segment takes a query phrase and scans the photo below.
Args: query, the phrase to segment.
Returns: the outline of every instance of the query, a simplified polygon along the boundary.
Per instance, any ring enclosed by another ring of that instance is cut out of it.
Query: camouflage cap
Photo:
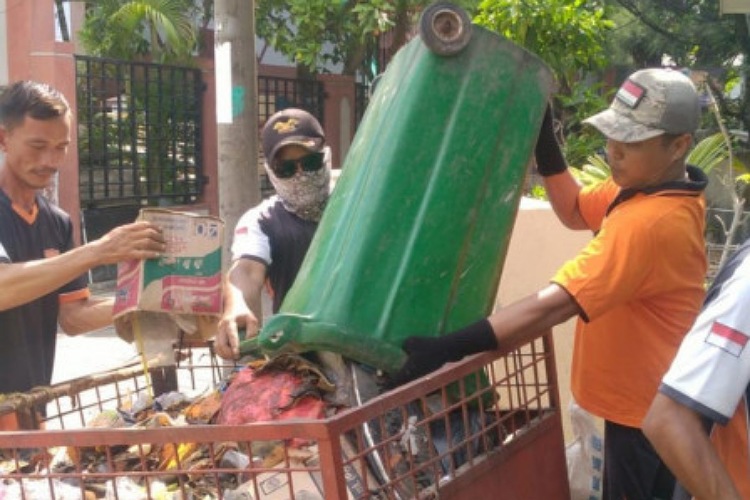
[[[293,108],[288,108],[271,115],[262,129],[262,140],[263,152],[267,162],[271,163],[279,150],[285,146],[295,144],[314,152],[322,151],[325,141],[324,132],[318,120],[309,113],[301,109]]]
[[[609,108],[583,121],[595,127],[607,138],[626,143],[638,142],[667,133],[674,134],[693,133],[697,129],[700,117],[700,103],[697,91],[691,80],[679,71],[668,69],[652,68],[637,71],[628,77],[617,92]]]

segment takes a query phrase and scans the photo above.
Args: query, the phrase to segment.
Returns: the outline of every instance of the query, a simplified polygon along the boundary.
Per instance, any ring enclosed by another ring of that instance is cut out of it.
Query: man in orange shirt
[[[635,72],[621,86],[608,109],[585,120],[606,136],[612,177],[599,185],[582,189],[571,175],[554,136],[550,112],[545,117],[536,150],[537,167],[544,180],[550,202],[561,221],[571,229],[590,229],[596,236],[576,257],[562,266],[547,287],[459,331],[438,338],[411,337],[403,344],[409,358],[394,379],[396,384],[412,379],[469,354],[494,349],[504,342],[532,339],[537,333],[579,315],[574,347],[571,386],[575,399],[584,408],[605,420],[604,498],[633,500],[671,497],[675,479],[640,430],[641,423],[682,338],[697,315],[704,295],[703,284],[706,268],[703,233],[705,212],[702,194],[708,181],[701,171],[684,163],[700,118],[699,97],[690,79],[675,70],[648,69]]]

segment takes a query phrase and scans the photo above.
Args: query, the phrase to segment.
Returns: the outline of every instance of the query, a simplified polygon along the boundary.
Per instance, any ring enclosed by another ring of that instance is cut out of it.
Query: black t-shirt
[[[47,385],[51,382],[56,342],[60,295],[87,288],[87,277],[83,275],[77,279],[47,295],[24,305],[0,312],[0,341],[2,345],[0,352],[0,393],[24,392],[36,386]],[[73,229],[69,216],[41,196],[37,196],[38,213],[30,215],[17,211],[5,193],[0,190],[0,263],[17,263],[45,258],[66,252],[73,247]]]
[[[272,261],[268,271],[268,278],[274,292],[273,303],[273,311],[277,312],[284,298],[294,282],[311,242],[318,224],[312,221],[304,220],[284,208],[280,201],[271,208],[271,216],[260,219],[260,227],[268,236],[270,242]]]
[[[285,209],[279,197],[275,196],[266,200],[243,215],[235,230],[233,246],[233,257],[256,260],[267,265],[267,278],[273,293],[273,313],[277,312],[285,297],[294,282],[318,226],[318,222],[303,219]]]

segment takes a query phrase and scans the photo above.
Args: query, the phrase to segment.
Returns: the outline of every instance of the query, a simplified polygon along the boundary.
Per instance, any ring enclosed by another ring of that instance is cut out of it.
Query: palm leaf
[[[597,154],[587,157],[588,162],[579,169],[570,169],[574,176],[584,185],[596,184],[603,181],[610,176],[610,170],[609,166],[604,158]]]
[[[688,163],[697,167],[707,173],[727,159],[729,155],[727,145],[721,133],[717,133],[702,140],[692,149],[687,158]]]
[[[196,38],[194,27],[188,13],[187,4],[184,0],[132,0],[124,3],[112,17],[112,20],[131,30],[135,31],[144,23],[148,24],[156,37],[163,35],[168,45],[172,47],[175,52],[192,49]],[[160,50],[160,45],[158,39],[151,39],[152,50]]]

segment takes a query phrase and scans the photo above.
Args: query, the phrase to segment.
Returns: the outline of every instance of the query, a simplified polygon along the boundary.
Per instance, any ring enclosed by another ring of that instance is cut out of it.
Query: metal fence
[[[190,205],[199,201],[206,183],[203,156],[203,129],[202,102],[205,86],[199,69],[142,62],[135,62],[76,55],[76,69],[80,200],[84,240],[93,240],[117,225],[132,221],[142,206]],[[258,81],[258,128],[276,111],[289,107],[298,107],[306,110],[324,123],[325,84],[316,80],[259,76]],[[366,85],[355,84],[355,116],[357,125],[362,117],[368,98]],[[257,160],[262,196],[273,194],[273,188],[264,172],[262,150]],[[114,279],[115,271],[113,265],[93,270],[92,279],[97,282]]]
[[[190,205],[197,202],[203,192],[205,181],[202,153],[202,103],[204,88],[200,71],[194,68],[117,60],[77,55],[76,62],[79,174],[82,231],[84,242],[98,238],[117,225],[133,221],[142,206]],[[101,266],[92,270],[90,278],[95,282],[109,281],[116,277],[116,266]]]
[[[304,109],[313,115],[322,123],[324,119],[324,87],[322,83],[314,80],[259,76],[258,81],[258,114],[259,124],[263,124],[275,112],[286,108],[293,107]]]
[[[78,122],[81,202],[84,209],[126,204],[143,205],[194,204],[203,191],[204,181],[202,155],[202,99],[204,88],[199,69],[142,62],[122,61],[76,55],[77,110]]]

